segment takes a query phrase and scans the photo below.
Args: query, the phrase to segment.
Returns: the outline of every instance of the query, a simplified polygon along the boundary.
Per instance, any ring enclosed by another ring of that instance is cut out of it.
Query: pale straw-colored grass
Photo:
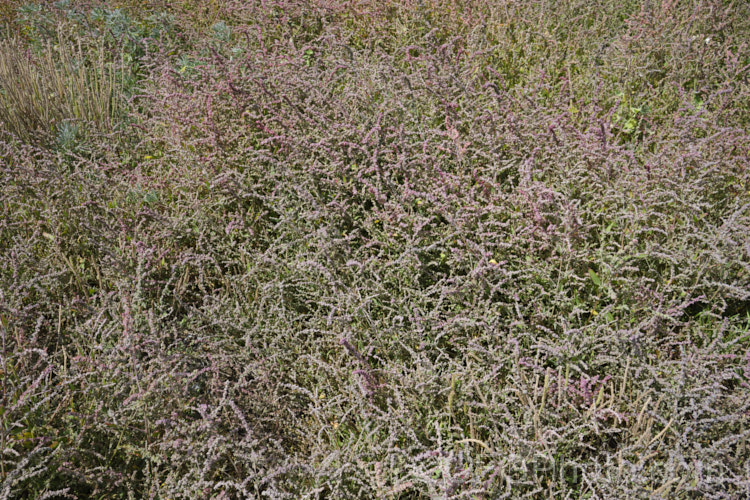
[[[73,121],[90,125],[101,131],[112,131],[114,119],[121,110],[121,100],[122,80],[118,77],[115,65],[102,45],[93,48],[71,43],[64,38],[64,27],[59,27],[56,43],[48,42],[40,51],[35,52],[16,39],[0,40],[0,125],[23,140],[36,140],[54,134],[57,125],[65,121]]]

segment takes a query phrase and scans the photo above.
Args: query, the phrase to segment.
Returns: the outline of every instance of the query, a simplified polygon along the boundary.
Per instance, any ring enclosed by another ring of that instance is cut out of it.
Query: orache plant
[[[736,498],[750,495],[748,448],[750,404],[750,228],[749,8],[745,2],[480,1],[356,2],[279,0],[256,2],[120,2],[117,7],[72,1],[19,9],[0,44],[37,65],[19,66],[29,81],[11,91],[35,113],[0,115],[0,316],[2,388],[0,403],[0,498],[652,498]],[[90,90],[69,105],[36,97],[67,78]],[[42,65],[58,51],[72,54],[70,66]],[[37,140],[34,134],[55,124],[57,140]],[[63,25],[74,44],[53,48]],[[78,51],[77,47],[103,47],[101,54]]]

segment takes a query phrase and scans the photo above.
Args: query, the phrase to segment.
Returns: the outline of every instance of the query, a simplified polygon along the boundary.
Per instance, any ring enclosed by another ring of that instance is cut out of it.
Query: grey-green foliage
[[[211,26],[211,30],[215,39],[224,42],[228,42],[231,40],[232,34],[231,28],[223,21],[218,21]]]

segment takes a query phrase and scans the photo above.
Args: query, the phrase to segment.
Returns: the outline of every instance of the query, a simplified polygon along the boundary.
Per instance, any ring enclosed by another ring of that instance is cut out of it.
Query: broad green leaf
[[[598,287],[599,286],[601,286],[601,280],[597,274],[591,269],[588,270],[589,276],[594,284]]]

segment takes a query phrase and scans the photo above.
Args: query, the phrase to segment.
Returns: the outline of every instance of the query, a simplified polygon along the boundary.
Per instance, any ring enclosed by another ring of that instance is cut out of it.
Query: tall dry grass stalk
[[[57,44],[48,43],[37,55],[17,39],[0,40],[0,122],[4,128],[24,140],[37,140],[54,133],[56,125],[64,121],[73,121],[90,124],[100,131],[112,131],[113,119],[121,110],[120,100],[123,83],[118,79],[115,64],[108,59],[104,46],[100,45],[92,51],[83,47],[80,42],[75,45],[66,40],[60,27],[57,34]]]

